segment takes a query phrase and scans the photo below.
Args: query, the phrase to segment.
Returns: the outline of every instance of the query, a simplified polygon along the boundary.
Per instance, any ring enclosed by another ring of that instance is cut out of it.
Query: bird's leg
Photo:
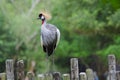
[[[51,55],[52,59],[52,70],[54,73],[55,67],[54,58],[54,54]]]
[[[49,69],[48,71],[49,73],[53,73],[55,69],[54,65],[55,67],[54,58],[54,54],[50,55],[52,56],[48,56],[48,60],[47,58],[48,62],[50,61],[50,65],[48,65]]]
[[[46,73],[49,73],[50,69],[50,62],[49,64],[50,60],[49,57],[46,53]]]
[[[52,55],[48,57],[50,62],[50,65],[47,67],[49,67],[49,71],[47,72],[52,73],[53,71],[53,58],[52,60],[53,56]]]
[[[54,51],[53,54],[50,56],[49,57],[46,53],[46,63],[47,69],[46,69],[48,73],[53,73],[55,69],[54,56]]]

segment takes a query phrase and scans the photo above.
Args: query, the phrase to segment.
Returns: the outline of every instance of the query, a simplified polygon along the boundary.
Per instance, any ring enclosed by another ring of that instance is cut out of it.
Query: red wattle
[[[42,25],[44,22],[45,21],[42,21]]]

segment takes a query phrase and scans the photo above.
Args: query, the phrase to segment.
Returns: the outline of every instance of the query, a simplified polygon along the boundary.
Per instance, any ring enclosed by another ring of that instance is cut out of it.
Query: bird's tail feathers
[[[48,52],[47,53],[49,57],[53,52],[55,50],[51,48],[48,48]]]
[[[47,46],[46,48],[46,52],[48,56],[51,56],[53,54],[54,50],[53,46]]]

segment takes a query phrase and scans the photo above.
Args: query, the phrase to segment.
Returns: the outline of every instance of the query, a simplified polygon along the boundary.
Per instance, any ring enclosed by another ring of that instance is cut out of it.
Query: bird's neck
[[[46,23],[46,21],[44,20],[42,20],[42,25],[45,25]]]
[[[42,24],[46,23],[46,22],[45,18],[43,21],[42,19]]]

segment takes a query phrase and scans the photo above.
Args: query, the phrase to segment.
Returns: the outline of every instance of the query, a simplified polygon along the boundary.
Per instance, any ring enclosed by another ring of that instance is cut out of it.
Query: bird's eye
[[[44,16],[41,16],[41,19],[44,19]]]

